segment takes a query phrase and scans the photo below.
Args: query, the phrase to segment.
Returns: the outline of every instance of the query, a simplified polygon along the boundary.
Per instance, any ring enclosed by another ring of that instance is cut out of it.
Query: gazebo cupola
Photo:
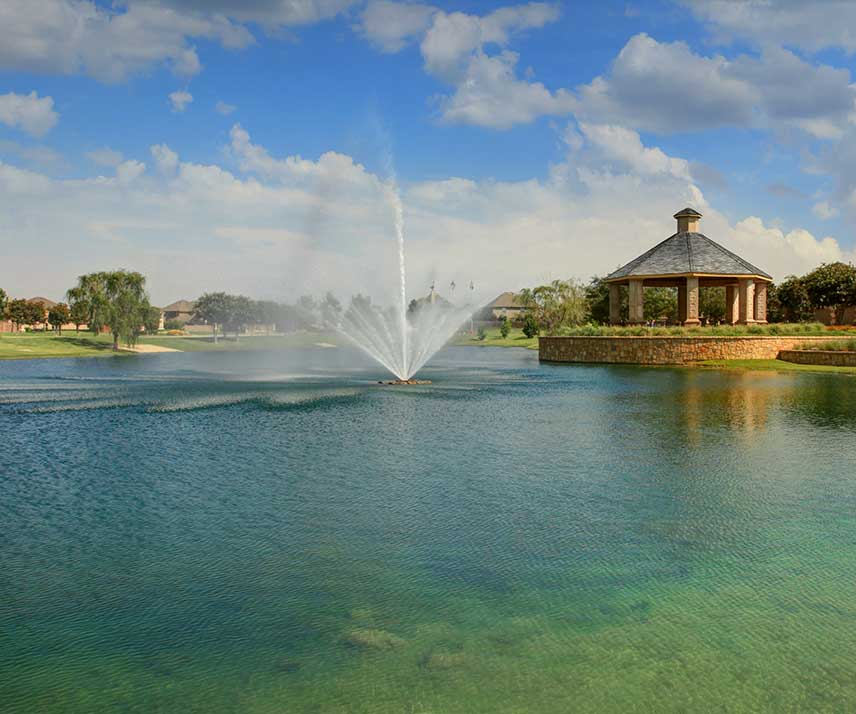
[[[724,287],[726,291],[726,320],[732,324],[766,323],[768,286],[772,281],[771,276],[697,231],[702,214],[688,207],[675,214],[677,232],[648,251],[615,271],[605,279],[610,288],[610,321],[614,324],[620,322],[620,286],[627,286],[629,293],[629,320],[631,324],[644,322],[644,287],[676,287],[678,291],[678,309],[680,322],[686,326],[699,325],[699,289],[711,287]]]

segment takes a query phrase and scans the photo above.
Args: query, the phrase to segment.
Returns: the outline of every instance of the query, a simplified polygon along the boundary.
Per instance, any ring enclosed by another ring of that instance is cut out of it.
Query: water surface
[[[459,347],[442,352],[420,376],[435,380],[431,387],[387,388],[372,383],[384,376],[350,352],[316,349],[274,353],[186,353],[137,358],[0,363],[0,643],[0,711],[20,713],[181,712],[436,714],[575,712],[799,711],[840,712],[856,708],[856,380],[844,376],[544,365],[530,351]]]

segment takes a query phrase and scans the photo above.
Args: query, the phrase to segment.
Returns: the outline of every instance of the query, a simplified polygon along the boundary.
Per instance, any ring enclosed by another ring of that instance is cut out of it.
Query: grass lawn
[[[120,356],[130,354],[126,352],[113,353],[112,348],[112,337],[108,335],[93,335],[83,332],[78,335],[71,333],[60,335],[40,333],[13,333],[0,335],[0,359],[25,359],[61,357]],[[335,336],[322,333],[299,332],[288,335],[242,337],[236,342],[232,336],[227,339],[220,337],[216,345],[210,336],[144,336],[139,339],[140,344],[157,345],[181,351],[229,351],[275,349],[289,347],[309,346],[319,343],[337,344]]]
[[[0,335],[0,359],[26,359],[52,357],[67,357],[108,356],[113,355],[111,340],[99,340],[90,335],[82,333],[78,335],[73,334],[58,336],[40,333],[18,333]]]
[[[509,347],[520,347],[534,350],[538,350],[538,337],[528,338],[524,335],[521,329],[512,328],[507,338],[503,338],[500,334],[499,328],[486,329],[486,340],[480,340],[474,335],[459,335],[454,338],[450,344],[464,346],[486,346]]]
[[[713,368],[735,370],[752,370],[794,372],[830,372],[856,375],[856,367],[798,364],[776,359],[760,360],[745,359],[747,360],[710,360],[687,365],[691,367]]]

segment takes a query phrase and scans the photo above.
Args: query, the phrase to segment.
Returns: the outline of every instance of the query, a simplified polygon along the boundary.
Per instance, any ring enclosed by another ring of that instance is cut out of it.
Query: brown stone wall
[[[693,337],[651,336],[613,336],[597,337],[582,336],[578,337],[539,337],[539,360],[550,362],[649,364],[680,364],[698,361],[724,359],[776,359],[782,350],[790,350],[803,344],[822,344],[829,341],[840,341],[841,337],[813,337],[747,336],[731,337],[715,336]]]
[[[856,367],[856,352],[824,350],[781,350],[779,358],[785,361],[802,364],[816,365]]]

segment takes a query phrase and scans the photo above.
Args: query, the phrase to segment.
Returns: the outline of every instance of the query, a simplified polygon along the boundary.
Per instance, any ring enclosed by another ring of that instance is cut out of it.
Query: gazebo
[[[609,285],[610,305],[610,323],[620,323],[620,285],[629,286],[629,320],[631,324],[644,322],[644,287],[678,287],[678,310],[680,323],[687,326],[699,325],[699,292],[701,288],[724,287],[726,291],[726,321],[733,324],[767,323],[767,291],[772,277],[699,232],[698,227],[702,214],[691,208],[685,208],[673,216],[677,221],[677,232],[648,251],[609,275],[605,280]]]

